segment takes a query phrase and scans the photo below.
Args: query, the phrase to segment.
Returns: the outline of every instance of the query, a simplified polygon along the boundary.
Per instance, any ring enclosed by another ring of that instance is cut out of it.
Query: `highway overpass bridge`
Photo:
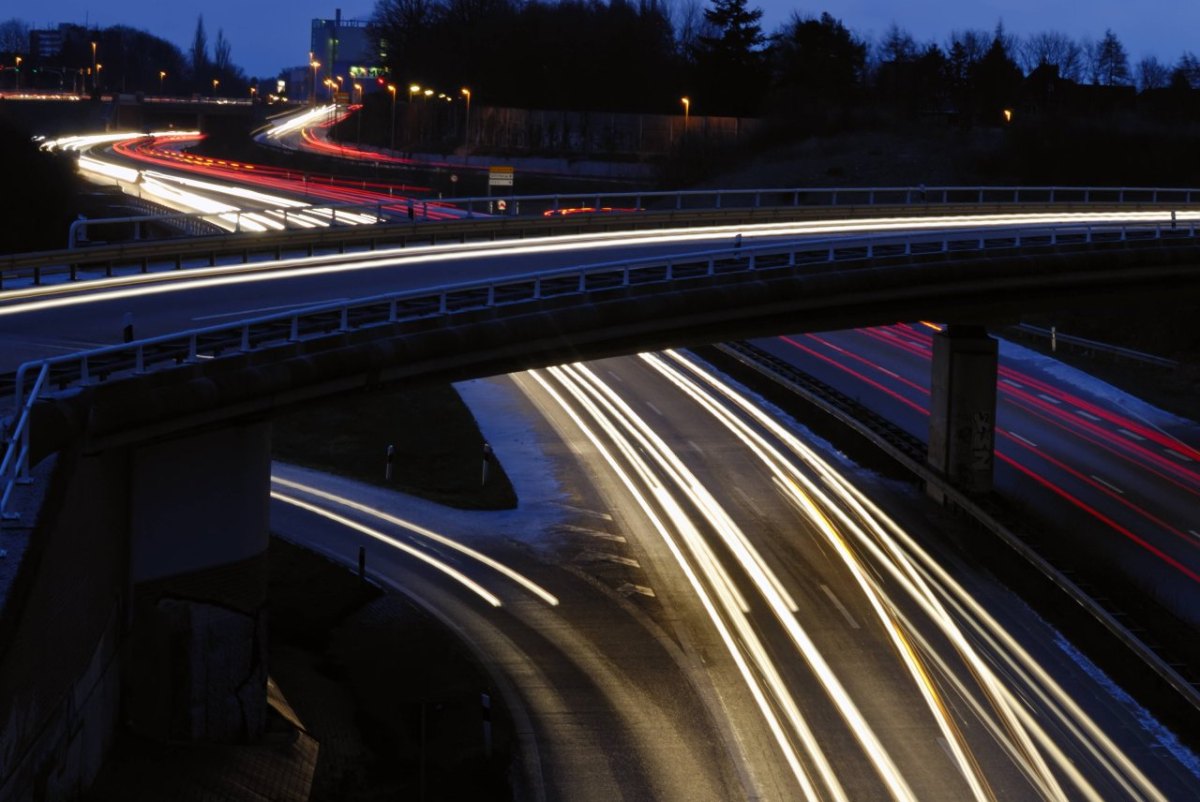
[[[22,787],[66,750],[70,765],[58,770],[67,785],[92,772],[120,709],[141,732],[177,738],[239,738],[262,730],[265,690],[264,578],[270,457],[270,416],[280,408],[365,386],[482,376],[575,360],[790,332],[827,330],[919,319],[948,321],[935,355],[930,464],[958,485],[980,492],[989,488],[995,399],[995,346],[982,327],[1067,303],[1118,306],[1136,300],[1200,298],[1200,243],[1194,230],[1154,224],[1133,227],[1063,226],[857,236],[503,276],[347,302],[135,342],[29,365],[12,379],[17,399],[3,471],[5,532],[14,571],[0,613],[0,696],[10,714],[0,725],[0,751],[10,787]]]

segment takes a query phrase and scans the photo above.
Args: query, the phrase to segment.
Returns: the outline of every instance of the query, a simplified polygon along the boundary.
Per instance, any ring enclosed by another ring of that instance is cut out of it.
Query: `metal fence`
[[[908,233],[802,241],[764,247],[726,249],[645,260],[593,264],[421,289],[266,316],[21,364],[14,378],[13,415],[3,428],[6,450],[0,469],[0,516],[10,516],[9,505],[15,483],[29,480],[29,424],[34,406],[53,387],[56,391],[195,363],[202,359],[250,352],[368,328],[560,298],[653,284],[673,285],[700,278],[783,269],[817,269],[822,266],[854,264],[882,258],[945,253],[986,255],[1000,249],[1100,243],[1156,243],[1168,238],[1196,241],[1197,227],[1158,225],[1014,227],[946,232]]]

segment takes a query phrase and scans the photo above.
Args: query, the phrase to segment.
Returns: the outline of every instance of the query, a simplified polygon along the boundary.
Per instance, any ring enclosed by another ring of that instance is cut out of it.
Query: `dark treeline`
[[[1135,91],[1190,90],[1200,87],[1200,61],[1188,52],[1169,65],[1150,57],[1132,65],[1118,36],[1110,30],[1098,41],[1076,40],[1053,30],[1022,38],[1008,34],[1000,24],[992,31],[952,31],[943,42],[920,42],[895,24],[877,41],[866,41],[828,13],[812,16],[796,14],[771,34],[761,29],[761,11],[744,0],[644,0],[526,0],[378,0],[372,19],[373,29],[395,81],[450,90],[467,85],[481,102],[522,107],[679,113],[681,96],[689,96],[693,114],[773,117],[811,128],[836,124],[849,116],[882,111],[910,116],[941,114],[967,122],[1000,122],[1005,108],[1037,106],[1042,111],[1056,88],[1076,86]],[[1121,102],[1091,98],[1066,102]]]
[[[192,44],[186,53],[174,44],[145,31],[121,25],[104,28],[87,28],[76,25],[60,25],[61,50],[53,56],[42,57],[30,49],[30,27],[16,18],[0,23],[0,60],[7,66],[15,63],[15,56],[22,56],[20,79],[22,88],[82,92],[143,92],[147,94],[246,96],[252,83],[233,61],[231,44],[220,29],[210,47],[202,15],[198,20]],[[0,89],[16,88],[16,69],[8,69],[0,77]]]

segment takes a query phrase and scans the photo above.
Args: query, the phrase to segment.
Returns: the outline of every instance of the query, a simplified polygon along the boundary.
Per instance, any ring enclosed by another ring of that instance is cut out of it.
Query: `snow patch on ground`
[[[1161,747],[1167,751],[1196,778],[1200,779],[1200,758],[1178,740],[1174,733],[1160,723],[1143,707],[1084,655],[1080,652],[1060,633],[1055,632],[1055,644],[1062,651],[1082,670],[1124,707],[1136,719],[1139,724]]]
[[[1075,390],[1077,394],[1100,405],[1112,406],[1122,410],[1128,415],[1156,428],[1168,429],[1175,433],[1188,432],[1200,441],[1200,424],[1163,410],[1129,393],[1083,371],[1040,353],[1009,341],[999,338],[1000,360],[1026,372],[1038,371]]]

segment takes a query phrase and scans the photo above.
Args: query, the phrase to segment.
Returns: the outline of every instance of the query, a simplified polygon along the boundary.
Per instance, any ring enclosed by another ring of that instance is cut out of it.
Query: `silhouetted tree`
[[[1150,56],[1139,61],[1137,67],[1137,80],[1138,88],[1142,91],[1164,88],[1170,83],[1171,71],[1164,65],[1159,62],[1157,58]]]
[[[705,19],[712,31],[700,36],[695,55],[695,67],[700,90],[700,101],[707,113],[745,115],[756,113],[766,87],[765,63],[761,47],[765,40],[759,22],[763,13],[760,8],[747,8],[747,0],[713,0],[712,6],[705,10]]]
[[[1093,47],[1093,83],[1105,86],[1124,86],[1132,83],[1127,54],[1121,42],[1111,29],[1107,29],[1103,38]]]
[[[194,86],[199,88],[209,71],[209,60],[207,52],[207,38],[203,21],[203,16],[199,14],[190,52],[190,62]]]
[[[0,53],[11,54],[23,54],[27,52],[29,47],[29,25],[19,19],[14,18],[0,23]]]
[[[1051,31],[1030,35],[1018,49],[1019,59],[1026,73],[1031,73],[1039,67],[1048,66],[1055,67],[1060,78],[1075,81],[1081,80],[1083,73],[1083,50],[1079,44],[1063,33]]]
[[[987,52],[973,67],[970,74],[970,88],[976,114],[980,120],[1000,122],[1002,110],[1014,106],[1019,95],[1024,75],[1009,54],[1004,37],[998,32]]]

